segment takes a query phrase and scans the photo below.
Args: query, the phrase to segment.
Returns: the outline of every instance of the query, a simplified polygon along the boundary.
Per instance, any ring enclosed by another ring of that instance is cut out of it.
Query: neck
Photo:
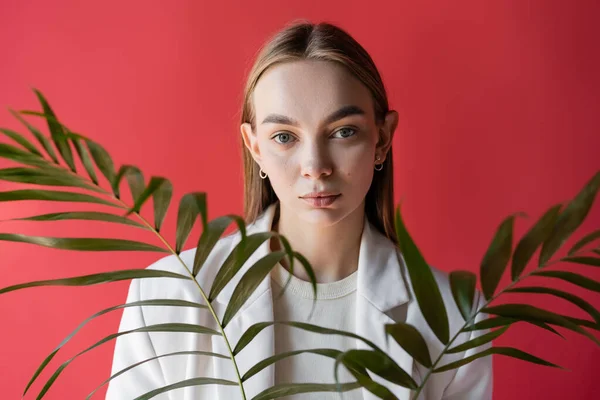
[[[325,227],[315,224],[311,224],[299,219],[293,210],[289,210],[280,203],[275,214],[271,230],[279,233],[286,237],[294,251],[301,253],[308,261],[313,269],[318,283],[326,283],[340,280],[355,272],[358,266],[360,243],[364,226],[364,204],[360,206],[345,218],[330,226]],[[305,281],[310,281],[301,263],[295,260],[293,275]],[[270,245],[272,252],[281,249],[278,239],[272,239]],[[289,270],[287,259],[282,259],[281,264]]]

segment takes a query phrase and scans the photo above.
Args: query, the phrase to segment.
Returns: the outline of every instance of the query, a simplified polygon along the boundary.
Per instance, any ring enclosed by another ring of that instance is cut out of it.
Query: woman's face
[[[373,178],[376,156],[380,156],[379,164],[385,159],[397,121],[397,112],[391,111],[386,118],[386,122],[378,126],[375,122],[372,95],[364,85],[343,67],[332,62],[305,60],[275,65],[267,70],[258,81],[253,94],[256,126],[254,132],[247,123],[240,126],[244,142],[257,162],[266,174],[282,206],[295,212],[298,218],[314,224],[330,226],[364,205],[364,200]],[[316,205],[302,197],[312,192],[326,192],[340,195],[329,205]]]

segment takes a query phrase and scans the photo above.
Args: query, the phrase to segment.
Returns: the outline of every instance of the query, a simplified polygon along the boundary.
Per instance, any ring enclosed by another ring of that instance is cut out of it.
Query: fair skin
[[[285,236],[293,248],[305,256],[313,268],[318,282],[325,283],[342,279],[357,270],[361,236],[363,231],[365,198],[373,178],[375,164],[383,163],[388,153],[398,121],[398,114],[394,111],[387,112],[384,122],[376,123],[371,92],[363,84],[342,66],[332,62],[311,60],[303,60],[273,65],[259,79],[252,96],[255,112],[256,130],[248,122],[241,125],[243,141],[255,160],[267,175],[280,203],[279,217],[271,229]],[[325,208],[314,207],[300,197],[312,191],[330,191],[341,194],[334,203]],[[309,280],[304,269],[295,267],[294,275],[303,280]],[[347,112],[341,118],[329,119],[336,111],[346,107]],[[271,242],[271,250],[278,250],[279,242],[275,240]],[[288,269],[287,262],[281,262]]]

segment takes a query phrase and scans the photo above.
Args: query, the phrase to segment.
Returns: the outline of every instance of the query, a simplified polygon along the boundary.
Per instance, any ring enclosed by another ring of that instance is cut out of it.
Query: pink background
[[[207,191],[211,218],[228,213],[242,214],[242,181],[239,145],[239,116],[243,82],[256,51],[267,37],[295,18],[334,22],[349,31],[372,55],[384,78],[392,107],[399,111],[401,119],[394,142],[396,201],[404,198],[403,213],[410,230],[430,264],[445,270],[466,269],[475,271],[501,219],[514,212],[525,211],[531,218],[518,220],[517,233],[521,236],[548,207],[572,198],[600,167],[598,8],[593,1],[368,1],[252,1],[103,1],[5,1],[0,1],[0,126],[25,131],[6,109],[40,109],[31,88],[40,88],[65,124],[103,144],[118,165],[137,164],[148,178],[154,174],[170,178],[175,186],[173,203],[162,232],[174,243],[176,204],[185,192]],[[88,315],[125,301],[128,282],[84,288],[35,288],[0,296],[0,398],[17,399],[42,359]],[[570,373],[494,355],[494,399],[591,399],[600,388],[597,369],[600,350],[587,339],[560,328],[567,342],[540,329],[517,324],[494,344],[520,348],[568,368]],[[0,241],[0,287],[33,280],[57,278],[119,269],[144,268],[162,254],[69,252]],[[109,375],[113,341],[76,360],[48,393],[48,399],[80,399]],[[160,244],[144,231],[101,223],[54,222],[50,223],[1,222],[0,232],[67,237],[120,237]],[[117,330],[119,311],[92,321],[51,364],[51,371],[82,348]],[[108,210],[98,207],[20,202],[0,204],[0,220],[66,210]],[[504,299],[524,301],[578,317],[587,315],[569,303],[549,297],[527,295]],[[598,295],[565,283],[530,280],[529,284],[547,284],[573,292],[600,307]],[[572,241],[600,226],[599,202]],[[565,268],[600,280],[599,269],[565,264]],[[42,386],[39,382],[25,398],[34,398]],[[195,230],[185,248],[195,245],[199,230]],[[2,192],[18,186],[0,180]],[[46,131],[42,121],[31,116],[30,120]],[[141,213],[152,219],[150,204]]]

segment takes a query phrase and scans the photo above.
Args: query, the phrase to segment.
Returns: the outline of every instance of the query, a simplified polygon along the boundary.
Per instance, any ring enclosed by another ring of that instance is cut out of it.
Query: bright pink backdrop
[[[394,142],[396,201],[404,198],[403,214],[414,237],[431,264],[445,270],[462,269],[476,270],[496,228],[504,217],[519,210],[530,214],[529,220],[520,219],[516,229],[520,235],[551,205],[571,198],[600,167],[599,98],[598,8],[590,1],[384,1],[375,2],[343,1],[261,2],[212,1],[145,2],[5,1],[0,2],[0,106],[0,126],[24,131],[5,108],[39,109],[31,87],[41,89],[65,124],[105,145],[117,164],[137,164],[148,176],[159,175],[170,178],[175,186],[174,202],[189,191],[207,191],[211,217],[242,212],[242,184],[238,131],[242,83],[256,50],[268,36],[294,18],[331,21],[348,30],[371,53],[385,79],[392,107],[400,111],[401,121]],[[0,296],[0,398],[18,399],[38,363],[81,321],[98,310],[124,302],[128,282],[82,289],[37,288]],[[538,329],[517,325],[494,344],[515,346],[571,369],[567,372],[494,356],[495,399],[590,399],[599,391],[597,364],[600,351],[590,341],[563,329],[567,342]],[[76,253],[0,241],[0,287],[31,280],[57,278],[118,269],[145,267],[161,254],[113,253]],[[48,399],[81,399],[109,374],[114,341],[77,359],[50,391]],[[1,222],[0,232],[19,232],[33,235],[119,237],[159,243],[140,230],[116,228],[109,224],[60,222],[29,224]],[[61,362],[82,348],[116,330],[121,312],[101,317],[85,328],[57,359]],[[76,208],[66,204],[0,203],[0,220]],[[533,304],[585,318],[583,311],[554,298],[540,297]],[[599,201],[576,237],[600,227]],[[599,307],[599,295],[554,281],[552,286],[572,291]],[[168,213],[163,234],[174,240],[175,207]],[[592,267],[566,266],[598,280],[600,272]],[[27,398],[33,398],[42,385],[36,384]],[[17,187],[0,181],[1,191]],[[198,236],[197,230],[185,247],[193,246]],[[150,206],[142,212],[152,218]],[[76,209],[102,209],[82,206]]]

